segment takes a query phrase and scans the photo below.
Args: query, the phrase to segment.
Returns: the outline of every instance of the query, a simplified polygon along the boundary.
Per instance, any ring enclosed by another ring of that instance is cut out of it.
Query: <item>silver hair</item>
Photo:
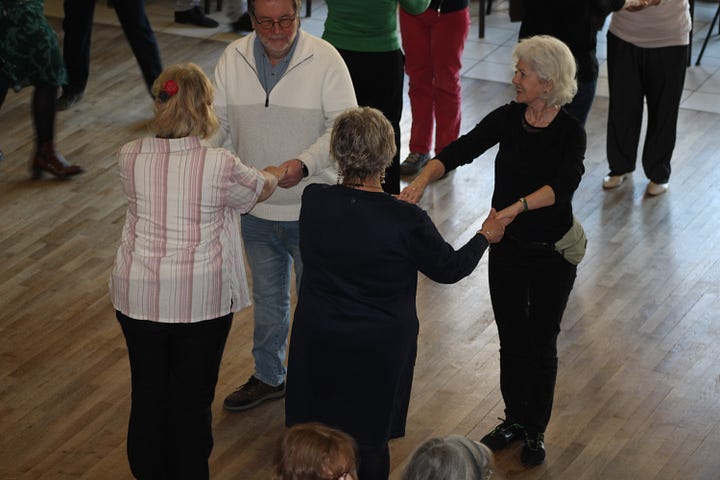
[[[576,73],[577,69],[576,62],[570,49],[561,41],[551,36],[545,35],[538,35],[521,40],[514,48],[512,54],[514,67],[521,59],[528,64],[541,80],[552,83],[552,87],[549,91],[545,100],[548,105],[561,106],[571,102],[577,92]]]
[[[251,15],[255,16],[255,8],[256,0],[248,0],[247,5],[248,11]],[[301,0],[292,0],[294,10],[296,14],[300,12],[301,6]]]
[[[337,162],[340,178],[347,180],[360,180],[382,175],[391,162],[396,152],[393,129],[391,124],[379,110],[369,107],[358,107],[346,110],[336,118],[330,140],[330,154]]]
[[[486,446],[460,435],[451,435],[445,438],[431,438],[418,447],[413,454],[409,463],[402,475],[402,480],[489,480],[493,473],[493,454]]]

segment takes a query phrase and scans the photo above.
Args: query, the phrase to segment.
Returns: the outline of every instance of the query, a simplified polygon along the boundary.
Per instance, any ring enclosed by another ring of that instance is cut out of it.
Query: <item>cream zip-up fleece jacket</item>
[[[300,30],[298,34],[298,43],[287,70],[267,96],[258,77],[253,49],[256,34],[253,33],[231,43],[226,49],[219,60],[214,73],[215,93],[214,106],[220,121],[220,131],[208,142],[215,146],[223,146],[228,139],[239,158],[247,165],[262,169],[270,165],[278,165],[287,160],[297,158],[307,165],[310,175],[293,188],[278,188],[270,198],[254,207],[249,213],[263,219],[279,221],[298,221],[302,191],[308,183],[336,183],[337,169],[329,155],[330,136],[335,118],[346,109],[357,106],[351,78],[345,63],[335,48],[325,41]]]

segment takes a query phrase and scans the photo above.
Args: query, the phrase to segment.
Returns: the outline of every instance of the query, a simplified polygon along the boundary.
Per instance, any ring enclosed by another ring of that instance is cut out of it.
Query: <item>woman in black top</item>
[[[585,131],[579,123],[561,107],[572,99],[576,90],[574,58],[566,45],[553,37],[537,36],[521,41],[514,49],[516,100],[493,111],[471,131],[451,144],[432,160],[400,195],[401,199],[417,202],[428,184],[458,166],[469,163],[494,145],[500,144],[495,163],[495,185],[492,202],[499,218],[507,222],[506,234],[501,242],[491,248],[489,263],[489,285],[500,342],[501,389],[505,405],[505,420],[481,440],[492,449],[497,451],[516,440],[525,439],[521,460],[527,465],[536,465],[545,461],[544,433],[550,417],[557,371],[556,342],[561,320],[576,274],[576,265],[565,259],[553,246],[574,226],[571,200],[584,172],[583,162],[586,145]]]
[[[381,178],[396,151],[392,126],[379,110],[365,107],[350,110],[337,118],[331,138],[331,153],[338,163],[343,178],[340,185],[312,184],[304,189],[300,219],[300,248],[304,266],[290,342],[286,397],[286,424],[321,422],[349,433],[358,441],[360,457],[359,478],[363,480],[386,479],[389,471],[388,440],[404,435],[417,347],[418,323],[416,307],[417,271],[438,282],[455,283],[473,271],[490,242],[498,242],[505,228],[492,211],[477,234],[458,250],[446,243],[424,210],[383,193]]]

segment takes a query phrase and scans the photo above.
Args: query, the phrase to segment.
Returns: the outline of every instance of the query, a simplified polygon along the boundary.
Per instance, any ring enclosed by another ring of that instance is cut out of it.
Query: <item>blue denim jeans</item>
[[[285,380],[286,370],[285,366],[286,346],[290,324],[290,303],[291,269],[294,263],[296,279],[296,288],[299,289],[302,272],[302,263],[299,247],[299,221],[275,221],[262,219],[251,215],[242,215],[241,225],[246,257],[250,268],[253,284],[254,320],[253,354],[255,362],[255,377],[267,384],[277,386]]]

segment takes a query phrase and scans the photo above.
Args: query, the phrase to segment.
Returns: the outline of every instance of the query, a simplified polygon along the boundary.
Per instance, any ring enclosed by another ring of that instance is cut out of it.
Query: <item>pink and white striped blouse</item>
[[[202,147],[197,136],[176,139],[144,138],[125,144],[118,155],[123,190],[128,202],[126,218],[109,285],[111,299],[115,308],[131,318],[170,323],[196,322],[220,317],[250,305],[239,227],[238,214],[247,212],[255,205],[264,185],[262,173],[241,163],[239,159],[225,149]]]

